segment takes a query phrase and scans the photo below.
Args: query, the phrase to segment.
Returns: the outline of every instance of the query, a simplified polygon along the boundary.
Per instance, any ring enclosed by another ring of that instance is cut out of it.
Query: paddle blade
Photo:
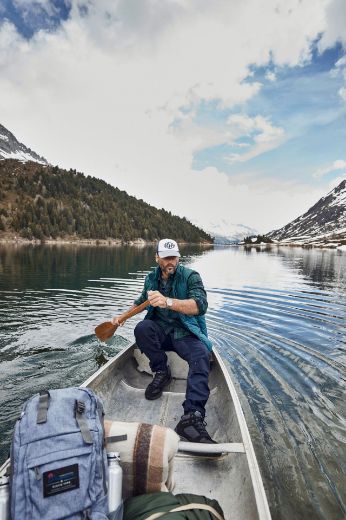
[[[102,341],[105,341],[113,336],[118,327],[118,325],[114,325],[110,322],[104,322],[96,327],[95,329],[95,333],[98,338]]]

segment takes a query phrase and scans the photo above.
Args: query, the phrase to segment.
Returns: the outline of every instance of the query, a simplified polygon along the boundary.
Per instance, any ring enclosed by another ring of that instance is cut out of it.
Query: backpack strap
[[[88,444],[93,444],[93,441],[91,433],[86,419],[84,414],[85,410],[85,403],[82,401],[76,400],[75,403],[75,414],[76,420],[81,431],[82,436],[85,443]]]
[[[50,399],[50,395],[49,391],[45,390],[44,390],[40,392],[39,399],[37,417],[36,423],[41,424],[47,422],[47,414],[49,406]]]
[[[106,444],[123,441],[126,441],[127,439],[127,434],[123,434],[123,435],[110,436],[106,437]]]
[[[153,514],[148,517],[147,517],[143,520],[155,520],[161,517],[170,513],[178,512],[183,511],[195,509],[206,510],[210,512],[217,520],[224,520],[223,516],[222,516],[211,506],[207,504],[195,503],[191,503],[189,504],[183,505],[170,510],[165,512],[158,512]]]

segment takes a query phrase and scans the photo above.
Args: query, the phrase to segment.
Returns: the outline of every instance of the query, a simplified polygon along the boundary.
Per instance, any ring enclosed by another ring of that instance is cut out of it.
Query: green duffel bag
[[[126,500],[124,506],[124,515],[123,520],[154,520],[158,519],[167,520],[224,520],[223,512],[220,506],[216,500],[209,499],[203,496],[191,494],[182,494],[174,495],[168,492],[159,492],[137,496]]]

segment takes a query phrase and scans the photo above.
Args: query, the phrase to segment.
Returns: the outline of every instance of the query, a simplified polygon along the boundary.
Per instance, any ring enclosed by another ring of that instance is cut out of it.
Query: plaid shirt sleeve
[[[202,280],[198,272],[193,272],[188,279],[187,286],[188,294],[187,298],[195,300],[197,304],[199,312],[198,314],[202,315],[206,313],[208,307],[207,296],[206,292],[204,288]],[[134,305],[139,305],[147,300],[147,292],[148,290],[147,285],[145,282],[141,295],[134,301]]]
[[[207,296],[206,292],[204,288],[202,280],[198,272],[193,272],[188,279],[188,299],[194,299],[197,304],[200,316],[206,313],[208,307]]]

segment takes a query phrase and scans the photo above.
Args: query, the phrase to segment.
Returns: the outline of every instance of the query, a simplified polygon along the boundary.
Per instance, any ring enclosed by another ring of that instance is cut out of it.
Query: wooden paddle
[[[101,341],[105,341],[112,337],[120,324],[124,323],[128,319],[137,314],[141,312],[151,303],[147,300],[139,305],[123,314],[119,319],[119,325],[115,325],[111,322],[105,322],[99,325],[95,329],[95,334]]]

